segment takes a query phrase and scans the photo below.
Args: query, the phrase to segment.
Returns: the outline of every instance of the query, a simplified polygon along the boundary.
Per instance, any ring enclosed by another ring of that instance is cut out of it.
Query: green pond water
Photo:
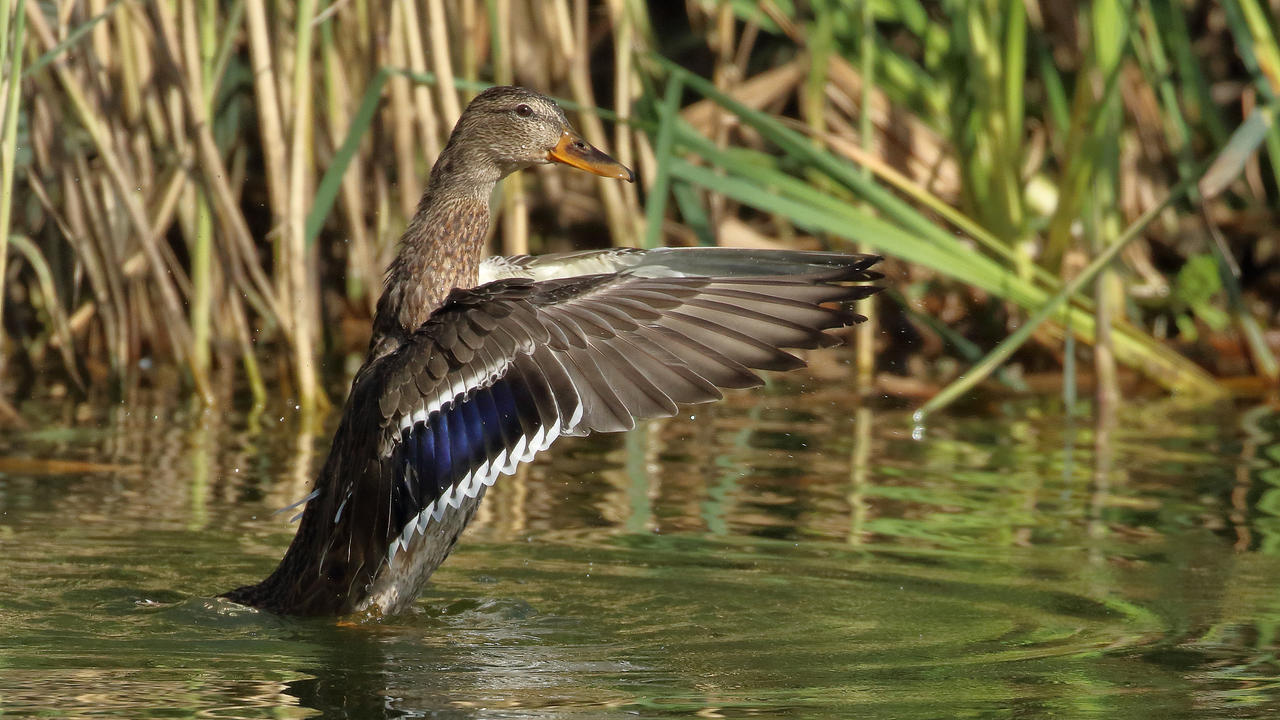
[[[1280,711],[1280,415],[1263,407],[1194,408],[1169,400],[1127,401],[1112,422],[1097,423],[1087,407],[1070,416],[1055,399],[991,400],[933,419],[923,434],[913,433],[908,410],[856,409],[849,394],[811,378],[787,375],[760,392],[743,392],[625,435],[562,440],[518,477],[504,477],[412,613],[365,626],[272,617],[210,598],[271,571],[294,532],[283,507],[302,497],[327,448],[327,437],[302,434],[292,412],[210,414],[141,397],[106,407],[31,401],[20,407],[32,429],[0,433],[0,717],[291,718],[831,717],[890,718],[1270,718]]]

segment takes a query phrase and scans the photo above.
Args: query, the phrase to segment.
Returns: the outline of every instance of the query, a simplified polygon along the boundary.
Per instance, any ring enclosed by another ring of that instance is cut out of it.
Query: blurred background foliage
[[[888,279],[859,343],[858,365],[868,388],[938,401],[940,388],[961,375],[1025,389],[1031,371],[1074,372],[1078,355],[1104,400],[1129,381],[1207,397],[1276,386],[1280,325],[1280,130],[1273,119],[1280,72],[1274,0],[1097,0],[1087,3],[1010,0],[691,0],[667,3],[642,0],[11,0],[0,18],[0,271],[2,396],[30,392],[36,372],[88,390],[180,381],[209,404],[231,402],[236,387],[266,399],[266,378],[305,409],[324,405],[324,385],[351,368],[326,358],[360,356],[386,261],[415,206],[432,162],[469,97],[489,83],[518,83],[560,97],[584,136],[639,172],[634,186],[541,167],[510,178],[495,197],[494,251],[511,254],[608,245],[706,244],[863,250],[886,255]]]

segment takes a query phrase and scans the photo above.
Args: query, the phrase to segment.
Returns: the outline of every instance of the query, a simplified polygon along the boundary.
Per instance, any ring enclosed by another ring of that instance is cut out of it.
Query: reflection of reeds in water
[[[212,402],[243,378],[260,401],[268,378],[281,378],[302,410],[323,402],[317,368],[330,349],[359,349],[385,266],[436,154],[468,98],[485,82],[517,82],[565,99],[585,137],[640,171],[637,187],[561,171],[526,172],[503,185],[495,251],[565,250],[565,227],[596,228],[592,243],[716,242],[733,245],[864,248],[906,261],[901,303],[937,320],[910,319],[927,341],[915,354],[956,353],[969,363],[1053,298],[1088,260],[1128,240],[1099,296],[1075,292],[1031,339],[1058,354],[1063,333],[1104,345],[1096,375],[1108,378],[1106,356],[1167,387],[1211,396],[1222,389],[1162,339],[1213,335],[1215,350],[1264,380],[1279,373],[1265,330],[1267,272],[1248,278],[1236,272],[1242,237],[1263,265],[1275,254],[1265,162],[1280,132],[1261,106],[1237,134],[1228,171],[1217,173],[1203,218],[1144,215],[1231,137],[1230,114],[1274,93],[1268,58],[1280,57],[1257,0],[1236,0],[1200,19],[1176,4],[1143,4],[1123,23],[1114,0],[1073,6],[1005,1],[917,11],[912,4],[652,3],[636,0],[413,0],[267,4],[263,0],[51,3],[20,0],[0,20],[0,160],[0,257],[1,309],[24,357],[37,366],[58,359],[92,383],[134,379],[174,359],[203,401]],[[1259,58],[1255,64],[1200,63],[1197,46]],[[897,336],[882,332],[860,344],[891,344]],[[961,372],[938,368],[939,382]]]
[[[1159,493],[1194,466],[1229,476],[1231,470],[1209,451],[1223,431],[1216,422],[1170,423],[1178,409],[1136,411],[1105,435],[1086,422],[1074,427],[1025,419],[932,428],[926,442],[911,440],[901,414],[861,406],[848,381],[854,370],[845,365],[845,382],[790,384],[730,393],[721,403],[691,407],[676,418],[648,423],[629,434],[562,440],[536,462],[492,487],[469,533],[488,542],[518,543],[530,537],[576,542],[585,535],[689,535],[727,541],[743,537],[846,542],[853,538],[862,547],[962,548],[970,544],[1017,547],[1040,543],[1035,531],[1076,534],[1098,531],[1142,535],[1145,515],[1159,509]],[[20,434],[0,444],[7,486],[0,507],[20,533],[26,512],[53,512],[66,520],[39,542],[61,543],[87,534],[106,537],[139,532],[177,532],[201,547],[216,542],[227,566],[203,582],[229,584],[268,569],[295,530],[287,520],[299,510],[272,514],[305,496],[323,455],[296,419],[269,416],[262,427],[247,426],[245,417],[183,410],[162,394],[142,392],[108,411],[67,405],[61,416],[35,415],[43,426],[60,429]],[[1221,525],[1262,532],[1262,545],[1273,545],[1268,504],[1259,504],[1260,516],[1242,502],[1258,494],[1247,491],[1222,506]],[[1122,470],[1110,487],[1096,480],[1107,462]],[[1081,518],[1080,526],[1054,525],[1062,516]],[[1266,444],[1248,450],[1261,455]]]
[[[1085,576],[1140,555],[1165,542],[1167,529],[1187,522],[1221,532],[1222,549],[1241,541],[1265,555],[1277,549],[1271,451],[1274,413],[1251,412],[1246,458],[1222,458],[1220,449],[1236,433],[1222,417],[1184,411],[1171,403],[1124,411],[1114,428],[1064,424],[1052,413],[1038,421],[1033,407],[999,421],[957,421],[932,429],[926,443],[911,439],[901,414],[857,406],[855,393],[833,384],[805,392],[800,410],[796,385],[780,384],[762,391],[730,393],[723,403],[699,407],[628,434],[564,440],[514,477],[503,477],[490,491],[463,547],[477,543],[519,556],[526,541],[568,547],[642,543],[675,537],[694,543],[731,546],[753,541],[819,542],[836,549],[853,539],[866,552],[964,553],[997,557],[1028,548],[1088,548]],[[142,394],[126,406],[103,412],[72,411],[40,420],[51,429],[0,438],[2,531],[30,556],[55,555],[95,562],[119,544],[154,538],[171,562],[148,570],[147,587],[181,588],[184,593],[210,595],[270,569],[294,531],[288,513],[272,514],[304,496],[322,456],[312,453],[310,434],[295,419],[250,429],[242,417],[187,412],[165,397]],[[1203,501],[1204,493],[1220,493],[1220,500]],[[35,458],[59,458],[43,467]]]
[[[486,496],[487,513],[472,523],[487,537],[511,542],[529,534],[577,536],[585,531],[630,534],[706,533],[719,537],[745,533],[782,537],[816,534],[839,537],[848,531],[842,478],[848,475],[847,457],[831,450],[834,442],[848,427],[857,396],[848,390],[816,396],[823,409],[816,412],[795,412],[790,390],[771,400],[751,391],[731,392],[721,403],[691,407],[675,418],[645,423],[627,435],[560,441],[548,455],[517,476],[500,480]]]

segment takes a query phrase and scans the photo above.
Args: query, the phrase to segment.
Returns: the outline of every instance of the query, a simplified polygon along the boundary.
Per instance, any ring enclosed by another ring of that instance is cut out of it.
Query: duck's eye
[[[533,109],[527,104],[522,104],[516,105],[515,111],[518,116],[527,118],[533,115]]]

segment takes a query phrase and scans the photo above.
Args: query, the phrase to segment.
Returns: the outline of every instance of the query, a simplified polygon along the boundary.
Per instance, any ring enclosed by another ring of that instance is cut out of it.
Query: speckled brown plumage
[[[436,308],[440,306],[451,289],[473,287],[476,283],[481,251],[490,221],[487,196],[483,201],[468,197],[432,197],[429,192],[424,198],[402,241],[402,247],[388,269],[384,291],[380,298],[375,316],[369,354],[370,359],[381,357],[403,343],[411,332],[425,322]]]
[[[401,239],[399,251],[389,267],[373,325],[369,358],[376,358],[393,349],[428,318],[453,288],[473,288],[490,222],[490,197],[497,182],[513,171],[539,161],[534,159],[560,136],[568,124],[558,106],[538,94],[519,88],[495,87],[477,96],[458,122],[432,170],[416,212]],[[511,118],[510,109],[521,104],[539,107],[539,115],[547,119],[531,134],[520,117]]]

